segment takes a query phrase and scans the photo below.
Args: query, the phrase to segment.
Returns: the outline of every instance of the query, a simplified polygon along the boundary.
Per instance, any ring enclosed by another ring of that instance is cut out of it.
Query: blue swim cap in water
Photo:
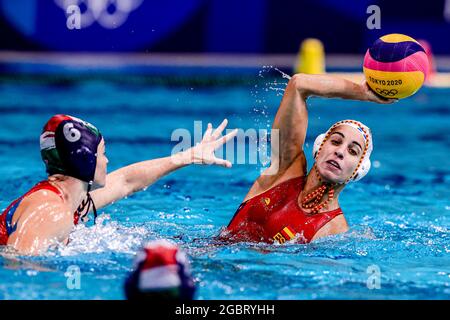
[[[40,137],[40,145],[41,155],[46,166],[46,170],[49,175],[58,174],[68,175],[86,182],[92,185],[94,179],[97,160],[97,149],[102,137],[98,129],[89,123],[77,118],[71,116],[58,114],[52,117],[45,125],[42,133]]]

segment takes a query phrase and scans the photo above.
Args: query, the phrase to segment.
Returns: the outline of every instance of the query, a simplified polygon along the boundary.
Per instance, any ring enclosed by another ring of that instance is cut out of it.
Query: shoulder
[[[25,254],[35,254],[46,248],[52,243],[56,243],[66,238],[70,232],[73,226],[73,215],[68,204],[63,201],[56,193],[45,190],[38,190],[23,199],[14,215],[12,223],[16,226],[16,230],[9,236],[8,243],[19,252]]]
[[[46,204],[46,203],[54,205],[59,204],[57,205],[65,206],[65,203],[61,197],[61,196],[54,192],[50,190],[45,189],[42,189],[35,191],[32,193],[23,198],[22,203],[22,204],[26,204],[32,206],[37,206]]]
[[[246,201],[267,191],[275,187],[280,184],[292,179],[306,176],[307,172],[307,167],[306,158],[304,152],[302,151],[287,168],[283,169],[279,168],[275,168],[272,166],[267,169],[261,175],[254,183],[243,201]]]
[[[347,232],[349,229],[349,227],[345,217],[344,214],[340,214],[334,218],[327,223],[321,228],[318,231],[314,236],[312,240],[313,241],[319,238],[338,234]]]
[[[45,189],[41,189],[34,192],[30,194],[23,198],[21,202],[14,215],[13,222],[18,220],[22,217],[31,215],[36,216],[41,216],[41,213],[62,212],[69,210],[68,206],[59,195],[54,192]]]

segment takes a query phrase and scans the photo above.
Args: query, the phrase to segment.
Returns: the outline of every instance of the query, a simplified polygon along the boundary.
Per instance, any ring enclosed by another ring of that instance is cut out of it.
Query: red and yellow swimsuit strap
[[[56,187],[52,185],[46,180],[42,181],[37,184],[31,189],[22,197],[24,197],[30,194],[43,189],[51,191],[55,193],[63,200],[64,198],[62,192]]]

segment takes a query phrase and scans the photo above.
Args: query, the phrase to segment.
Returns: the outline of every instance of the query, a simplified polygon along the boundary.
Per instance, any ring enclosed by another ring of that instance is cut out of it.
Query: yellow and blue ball
[[[401,99],[412,95],[418,91],[424,82],[428,74],[429,66],[428,58],[423,47],[414,39],[408,36],[401,34],[388,34],[378,39],[374,43],[367,51],[365,56],[363,69],[368,85],[378,94],[384,97]]]

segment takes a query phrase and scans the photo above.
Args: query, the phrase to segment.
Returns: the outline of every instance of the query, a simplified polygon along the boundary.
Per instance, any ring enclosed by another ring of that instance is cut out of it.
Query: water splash
[[[278,71],[282,76],[284,78],[290,80],[291,78],[292,77],[282,71],[275,67],[274,66],[274,70]]]
[[[66,246],[62,245],[58,247],[57,252],[62,256],[67,256],[90,253],[99,253],[111,251],[118,253],[134,253],[136,250],[149,235],[149,232],[146,228],[137,226],[133,227],[127,227],[120,224],[116,221],[108,221],[112,218],[107,214],[99,215],[96,224],[92,228],[82,224],[78,224],[70,236],[70,243]]]
[[[253,108],[250,112],[250,118],[254,120],[253,127],[259,129],[264,129],[268,132],[270,132],[274,115],[276,112],[280,99],[284,94],[287,82],[282,79],[290,79],[290,76],[273,66],[263,66],[259,72],[258,77],[264,79],[255,84],[251,92],[251,94],[254,100]],[[257,148],[258,155],[267,155],[267,157],[263,156],[263,158],[270,158],[269,155],[270,150],[267,145],[263,143],[258,143]],[[259,159],[258,164],[254,169],[260,173],[266,170],[271,161]],[[274,93],[277,103],[273,103]],[[260,136],[259,138],[259,142],[264,138]],[[266,139],[263,141],[270,141]]]

